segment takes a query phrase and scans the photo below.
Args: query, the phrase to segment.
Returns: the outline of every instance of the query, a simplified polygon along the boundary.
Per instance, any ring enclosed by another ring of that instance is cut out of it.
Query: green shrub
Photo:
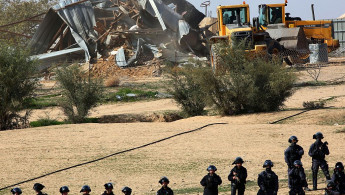
[[[217,53],[217,58],[218,62],[216,68],[204,67],[194,63],[194,66],[189,66],[182,68],[175,68],[171,69],[170,73],[172,80],[171,85],[173,98],[181,105],[183,110],[192,116],[202,114],[206,105],[214,107],[219,114],[224,115],[229,115],[250,112],[255,112],[274,111],[279,109],[283,103],[292,93],[293,84],[296,78],[292,72],[281,65],[283,60],[275,56],[261,55],[255,54],[245,51],[246,46],[246,42],[233,42],[231,47],[227,44],[216,44],[215,49]]]
[[[72,65],[68,67],[63,67],[57,70],[57,79],[61,85],[62,89],[63,89],[62,94],[63,96],[59,104],[70,122],[75,123],[79,123],[83,122],[91,109],[96,106],[97,103],[100,99],[103,93],[103,89],[102,84],[99,80],[95,80],[87,77],[87,74],[81,71],[77,65]]]
[[[0,112],[0,130],[2,130],[27,127],[28,123],[27,119],[29,112],[25,112],[27,113],[23,116],[19,116],[18,112],[25,108],[27,103],[26,99],[30,98],[33,94],[33,92],[37,85],[37,80],[33,77],[36,72],[37,62],[33,60],[29,59],[28,51],[1,43],[0,44]]]
[[[228,115],[249,112],[258,112],[278,110],[283,104],[287,97],[291,96],[294,81],[296,77],[290,70],[281,66],[281,59],[275,57],[271,59],[265,55],[255,55],[245,51],[245,42],[241,42],[237,43],[233,43],[231,48],[226,44],[221,44],[217,45],[218,53],[224,63],[222,63],[222,67],[218,69],[214,73],[206,70],[201,78],[201,86],[206,93],[210,104],[215,106],[219,113],[223,115]]]
[[[325,107],[325,102],[323,101],[305,101],[307,102],[303,102],[303,106],[305,109],[309,109],[311,110],[316,109],[320,109]]]
[[[205,98],[206,94],[204,92],[201,88],[199,80],[203,74],[204,70],[200,64],[196,64],[196,67],[189,65],[183,68],[173,67],[169,69],[169,74],[171,79],[171,83],[169,91],[173,97],[173,98],[182,108],[182,109],[187,115],[192,116],[202,115],[205,111],[204,109],[206,106]]]
[[[65,124],[64,122],[56,121],[58,120],[44,119],[39,119],[39,120],[31,122],[30,123],[30,127],[38,127],[45,126],[58,125]]]

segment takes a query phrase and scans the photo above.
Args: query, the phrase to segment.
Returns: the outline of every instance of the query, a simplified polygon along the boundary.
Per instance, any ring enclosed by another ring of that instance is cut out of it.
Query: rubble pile
[[[44,69],[60,61],[84,61],[89,62],[94,75],[102,77],[125,74],[136,75],[129,70],[134,71],[139,68],[121,71],[125,68],[141,66],[148,66],[142,74],[149,76],[158,72],[161,61],[168,60],[176,63],[186,61],[191,57],[208,57],[207,37],[215,35],[207,29],[213,25],[202,20],[206,17],[186,0],[68,0],[62,0],[49,10],[30,43],[34,58],[38,58],[42,63],[41,69]],[[203,25],[200,29],[201,20]]]
[[[93,64],[92,68],[91,69],[92,75],[95,77],[105,78],[114,77],[114,76],[118,78],[132,78],[153,77],[157,77],[161,75],[161,64],[162,62],[158,59],[154,59],[145,63],[144,65],[132,67],[124,68],[122,68],[118,66],[114,63],[114,56],[110,56],[108,60],[102,61],[104,60],[97,61],[97,63]]]

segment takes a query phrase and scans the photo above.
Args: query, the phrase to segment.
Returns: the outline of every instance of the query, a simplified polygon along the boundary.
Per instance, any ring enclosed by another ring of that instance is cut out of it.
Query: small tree
[[[83,122],[91,109],[96,106],[101,97],[103,92],[103,88],[101,82],[98,80],[91,79],[83,72],[79,69],[78,65],[73,65],[69,67],[63,67],[57,70],[57,79],[60,83],[63,90],[62,94],[63,96],[62,100],[60,101],[60,105],[64,113],[67,117],[70,122],[74,123],[78,123]]]
[[[17,113],[25,107],[26,99],[30,98],[33,93],[34,89],[36,88],[37,80],[33,77],[36,72],[36,68],[37,64],[36,61],[29,59],[27,51],[11,46],[2,43],[0,47],[0,130],[12,129],[24,127],[28,124],[27,117],[29,113],[28,111],[24,116],[21,116]]]
[[[169,69],[170,77],[172,82],[171,83],[169,91],[173,96],[174,100],[181,106],[183,111],[190,116],[195,116],[204,114],[204,109],[206,105],[205,100],[205,94],[202,90],[198,82],[198,78],[203,70],[199,64],[196,68],[189,65],[183,68],[175,67]]]

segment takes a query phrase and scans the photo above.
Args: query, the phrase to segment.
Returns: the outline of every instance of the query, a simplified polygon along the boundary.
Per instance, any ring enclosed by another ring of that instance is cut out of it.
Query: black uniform
[[[285,150],[284,154],[285,158],[285,162],[287,163],[289,169],[293,168],[295,166],[293,165],[296,160],[301,160],[302,156],[304,155],[304,151],[303,148],[295,143],[293,143]]]
[[[112,192],[109,194],[106,192],[108,191],[104,191],[104,193],[102,195],[114,195],[114,193]]]
[[[295,166],[293,165],[296,160],[301,160],[302,156],[304,155],[304,151],[303,148],[295,143],[291,143],[291,145],[285,150],[284,154],[285,158],[285,162],[287,163],[288,168],[288,172]],[[290,183],[290,181],[288,178],[288,183]]]
[[[174,194],[172,190],[168,187],[165,188],[163,187],[157,191],[157,195],[173,195]]]
[[[222,182],[221,177],[214,173],[211,177],[210,173],[203,177],[203,178],[200,182],[201,185],[204,186],[204,195],[218,195],[218,185],[221,185]]]
[[[336,190],[340,192],[341,194],[345,194],[345,175],[343,171],[339,171],[335,170],[332,176],[331,180],[334,182],[336,186]]]
[[[317,139],[310,147],[309,154],[312,158],[312,163],[313,183],[313,189],[316,190],[317,188],[317,174],[320,166],[324,174],[325,175],[327,180],[330,180],[330,178],[327,161],[325,159],[325,155],[329,155],[329,150],[327,144],[327,142],[323,143],[320,139]]]
[[[236,190],[238,190],[238,195],[242,195],[244,194],[246,181],[247,176],[247,172],[246,168],[242,166],[239,168],[238,169],[236,165],[230,172],[229,177],[228,175],[228,180],[231,181],[231,195],[236,195]],[[233,179],[234,176],[234,172],[238,174],[236,175],[238,179]]]
[[[278,176],[270,169],[266,169],[266,171],[261,172],[258,176],[258,184],[260,188],[257,194],[258,195],[277,195],[279,185],[278,180]]]
[[[303,187],[306,187],[307,185],[306,177],[303,166],[299,168],[295,167],[290,170],[288,175],[289,175],[290,182],[289,187],[290,188],[289,195],[296,195],[296,194],[300,195],[304,195],[305,193],[303,189]]]

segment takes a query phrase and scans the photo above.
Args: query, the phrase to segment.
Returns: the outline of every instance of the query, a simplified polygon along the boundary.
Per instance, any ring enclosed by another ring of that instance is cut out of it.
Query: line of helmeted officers
[[[42,192],[43,188],[45,187],[44,185],[39,183],[35,183],[33,187],[33,189],[36,193],[38,195],[47,195],[47,194]],[[113,190],[113,183],[106,183],[105,185],[104,183],[105,190],[102,195],[114,195]],[[89,195],[91,191],[91,190],[90,186],[86,185],[85,185],[81,188],[80,192],[83,195]],[[62,186],[59,190],[59,191],[61,194],[62,195],[68,195],[68,194],[70,191],[68,187],[69,186]],[[124,195],[131,195],[132,191],[132,189],[126,186],[122,188],[122,191]],[[18,195],[22,194],[22,190],[20,188],[16,187],[16,188],[11,189],[12,194],[14,195]]]
[[[312,166],[313,188],[312,190],[308,187],[306,176],[301,160],[304,153],[303,148],[297,144],[298,140],[297,136],[291,136],[288,140],[290,146],[285,150],[284,154],[288,169],[288,175],[289,195],[304,195],[306,190],[307,191],[317,190],[317,176],[319,168],[321,168],[327,180],[327,186],[325,189],[325,195],[338,195],[345,194],[345,180],[344,167],[342,162],[337,162],[332,176],[330,176],[327,161],[325,160],[325,156],[330,154],[327,142],[321,142],[324,137],[321,132],[318,132],[312,136],[316,141],[311,145],[308,153],[312,160]],[[257,182],[259,187],[257,195],[276,195],[279,189],[278,176],[272,171],[273,163],[271,160],[266,160],[263,165],[264,170],[258,176]],[[234,167],[230,172],[228,179],[231,183],[231,195],[243,195],[245,191],[245,187],[247,175],[247,169],[241,165],[245,162],[241,157],[237,157],[233,163]],[[214,172],[218,169],[213,165],[210,165],[207,169],[208,173],[200,182],[203,187],[204,185],[204,195],[218,195],[218,187],[222,182],[221,178]]]
[[[318,190],[317,185],[317,176],[319,168],[321,168],[326,178],[328,183],[325,189],[325,195],[338,195],[345,194],[345,180],[344,167],[341,162],[337,162],[332,176],[330,176],[327,161],[325,160],[325,156],[330,154],[327,142],[321,142],[324,137],[321,132],[318,132],[312,136],[316,141],[311,145],[308,153],[312,160],[312,168],[313,186],[312,190]],[[295,136],[291,136],[288,140],[290,146],[285,150],[284,154],[288,169],[288,175],[289,195],[304,195],[306,191],[312,191],[309,188],[301,159],[304,154],[303,148],[296,143],[300,140]],[[257,195],[277,195],[279,187],[279,182],[278,177],[272,169],[274,165],[271,160],[265,160],[263,164],[264,171],[259,174],[257,182],[259,187]],[[234,166],[231,170],[228,176],[228,179],[231,183],[231,195],[244,195],[247,176],[247,170],[243,165],[244,161],[241,157],[237,157],[232,164]],[[215,173],[218,169],[213,165],[211,165],[207,168],[208,174],[203,177],[200,183],[204,188],[204,195],[218,195],[218,186],[222,184],[222,180],[220,176]],[[157,191],[157,195],[172,195],[174,194],[172,189],[168,187],[169,181],[168,177],[163,177],[158,181],[163,186]],[[105,183],[105,192],[101,195],[113,195],[113,183]],[[44,187],[42,184],[36,183],[33,188],[36,191],[37,195],[45,195],[41,192]],[[84,195],[89,195],[91,189],[88,185],[84,185],[80,191]],[[68,195],[69,190],[67,186],[60,187],[60,193],[63,195]],[[123,187],[122,192],[126,195],[130,195],[133,191],[128,187]],[[14,194],[18,195],[22,193],[19,188],[14,188],[10,191]]]

